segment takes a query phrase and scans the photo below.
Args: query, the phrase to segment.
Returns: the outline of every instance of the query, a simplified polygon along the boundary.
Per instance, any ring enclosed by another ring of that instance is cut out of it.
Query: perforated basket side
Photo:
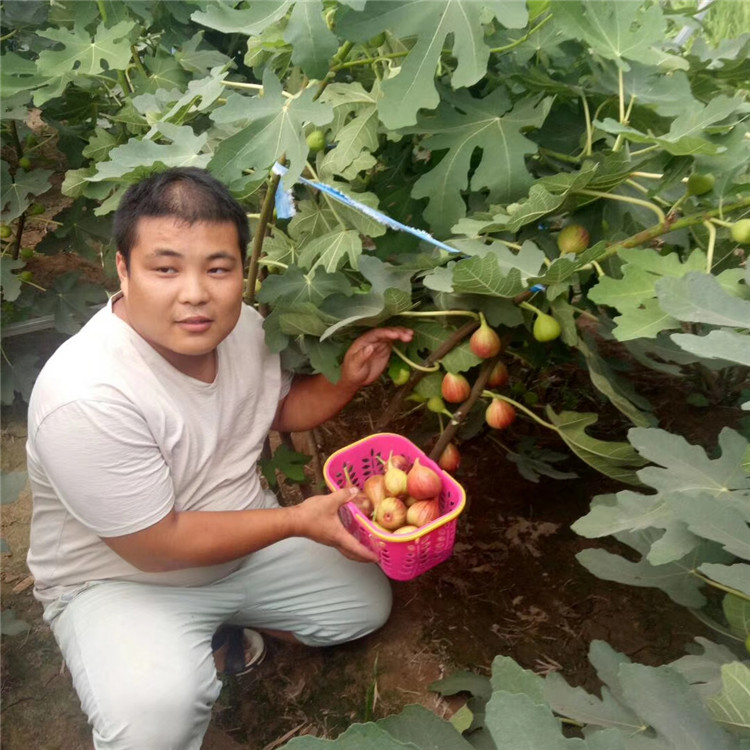
[[[423,573],[450,557],[455,539],[457,519],[465,504],[465,493],[460,484],[423,453],[418,447],[402,436],[391,433],[380,433],[360,440],[333,453],[325,463],[324,472],[327,484],[332,490],[345,486],[348,479],[361,488],[368,476],[384,473],[384,464],[391,452],[404,454],[412,461],[418,457],[421,463],[437,472],[441,477],[443,488],[439,499],[441,516],[433,522],[408,535],[394,535],[379,529],[352,503],[347,503],[342,510],[342,520],[351,533],[364,545],[377,553],[380,559],[380,566],[389,577],[396,580],[409,580]]]

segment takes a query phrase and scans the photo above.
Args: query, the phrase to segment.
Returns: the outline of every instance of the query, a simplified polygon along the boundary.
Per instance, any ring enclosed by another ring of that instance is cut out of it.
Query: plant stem
[[[740,591],[719,583],[713,580],[701,573],[696,569],[690,569],[690,574],[695,576],[707,584],[717,589],[736,596],[746,601],[750,602],[750,597]]]
[[[258,227],[253,238],[253,244],[248,271],[248,284],[246,296],[248,305],[254,304],[255,296],[255,288],[258,276],[258,270],[262,247],[267,228],[273,213],[275,201],[275,193],[282,175],[273,173],[271,177],[261,210]],[[285,154],[279,158],[279,163],[283,164],[285,160]]]
[[[489,49],[490,53],[502,53],[513,49],[527,40],[535,33],[539,30],[552,19],[552,15],[547,15],[542,21],[532,28],[522,37],[507,45]]]
[[[482,396],[494,398],[505,401],[525,413],[540,425],[558,433],[559,434],[558,428],[554,425],[542,419],[529,409],[523,405],[509,397],[490,391],[483,391]]]
[[[586,143],[583,154],[585,156],[591,156],[593,145],[593,131],[588,102],[584,91],[581,95],[584,110],[586,129]]]
[[[341,63],[348,55],[354,45],[353,42],[347,41],[340,48],[334,57],[332,61],[333,64],[326,75],[321,82],[313,98],[313,102],[319,98],[330,83],[334,79],[338,69],[336,65],[337,63]]]
[[[470,317],[476,320],[479,320],[479,314],[471,311],[463,310],[449,310],[445,311],[408,311],[397,314],[397,317],[436,317],[459,316]]]
[[[631,173],[631,177],[640,177],[646,179],[654,179],[659,180],[663,179],[664,175],[660,173],[648,172],[635,171]]]
[[[413,371],[407,383],[400,387],[384,411],[376,426],[376,431],[382,431],[399,412],[403,403],[407,396],[426,374],[422,372]],[[422,362],[422,366],[429,366],[437,362],[441,359],[475,331],[479,324],[476,320],[470,320],[458,329],[436,349],[429,354]]]
[[[441,367],[437,364],[429,366],[424,366],[414,362],[401,352],[399,348],[394,345],[392,347],[393,354],[394,353],[411,368],[414,370],[425,373],[437,372]]]
[[[547,155],[561,161],[573,164],[579,164],[581,160],[581,157],[572,156],[567,154],[560,153],[549,149],[540,147],[538,150],[540,154]]]
[[[531,312],[535,315],[540,315],[541,311],[536,307],[530,303],[526,301],[521,301],[518,306]]]
[[[715,218],[712,218],[711,221],[712,223],[726,228],[730,228],[733,226],[732,222],[729,222]]]
[[[631,203],[635,205],[639,205],[654,212],[662,223],[666,221],[666,217],[663,211],[657,206],[651,202],[629,196],[625,196],[616,194],[581,188],[573,192],[579,194],[619,201]]]
[[[614,243],[609,247],[606,253],[600,260],[615,254],[621,249],[636,247],[645,244],[658,237],[669,232],[701,223],[706,220],[719,221],[713,217],[721,214],[730,213],[736,210],[740,210],[750,207],[750,197],[748,197],[729,205],[696,214],[685,216],[676,220],[667,220],[644,230],[620,242]]]
[[[701,223],[707,228],[709,235],[707,251],[706,268],[706,273],[710,275],[713,262],[714,253],[717,233],[715,225],[710,221],[706,220]]]
[[[135,45],[131,45],[131,52],[135,65],[137,69],[146,79],[149,75],[143,64],[141,60],[137,49]]]
[[[474,405],[482,395],[492,370],[501,357],[499,355],[491,359],[485,361],[482,365],[467,400],[455,411],[447,428],[443,431],[429,455],[432,460],[437,461],[445,448],[451,441]]]

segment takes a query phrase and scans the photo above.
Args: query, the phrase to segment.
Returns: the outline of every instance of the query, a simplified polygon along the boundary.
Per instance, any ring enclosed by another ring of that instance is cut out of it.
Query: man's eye
[[[209,269],[209,273],[216,275],[216,274],[220,275],[225,274],[230,272],[230,269],[223,267],[216,267]]]
[[[173,267],[158,267],[155,269],[157,273],[163,274],[167,274],[176,273],[176,269]]]

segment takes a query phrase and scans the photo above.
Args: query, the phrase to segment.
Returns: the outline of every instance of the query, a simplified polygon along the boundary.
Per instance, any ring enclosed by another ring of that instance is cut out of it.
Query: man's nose
[[[208,298],[208,293],[207,280],[203,274],[199,273],[190,273],[183,276],[183,282],[180,288],[180,301],[186,304],[200,304],[206,302]]]

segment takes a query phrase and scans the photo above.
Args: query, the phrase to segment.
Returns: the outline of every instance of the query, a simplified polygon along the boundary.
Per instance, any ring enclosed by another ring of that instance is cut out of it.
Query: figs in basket
[[[442,487],[442,481],[436,472],[420,463],[418,457],[414,463],[407,476],[406,490],[411,497],[420,500],[432,498],[440,494]]]
[[[406,520],[408,524],[418,527],[425,526],[438,518],[440,514],[438,498],[423,500],[417,502],[407,509]]]
[[[375,522],[386,529],[390,530],[394,530],[404,525],[406,518],[406,507],[402,501],[395,497],[386,497],[380,502],[375,510],[374,517]]]

